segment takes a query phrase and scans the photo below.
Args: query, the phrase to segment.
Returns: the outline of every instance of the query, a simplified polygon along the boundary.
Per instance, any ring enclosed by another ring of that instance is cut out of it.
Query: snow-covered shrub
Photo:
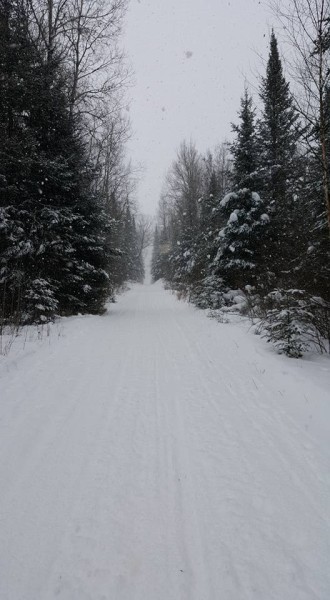
[[[190,294],[190,301],[199,308],[204,309],[213,308],[211,309],[216,309],[220,308],[226,304],[225,294],[227,290],[224,286],[221,278],[214,276],[209,276],[198,282],[193,288]]]
[[[244,293],[239,289],[234,289],[236,290],[231,289],[226,292],[224,296],[225,301],[225,305],[229,311],[236,312],[240,312],[238,313],[244,314],[246,305],[246,297]]]
[[[304,290],[294,289],[285,290],[277,289],[268,294],[263,300],[263,306],[264,314],[261,320],[260,324],[262,331],[262,335],[267,341],[272,342],[279,353],[292,357],[297,358],[302,356],[304,352],[317,344],[321,350],[322,344],[317,327],[315,322],[314,309],[312,300]]]
[[[219,323],[226,324],[228,324],[230,321],[228,317],[228,313],[221,309],[217,309],[219,310],[212,310],[208,313],[208,317],[215,320]]]
[[[53,320],[58,307],[58,303],[55,297],[55,293],[54,286],[52,285],[46,280],[42,278],[38,278],[31,282],[24,296],[25,311],[22,320],[24,323],[35,324],[43,324],[52,320]]]
[[[248,317],[253,323],[257,317],[258,318],[260,302],[260,297],[257,293],[255,287],[250,285],[246,285],[244,289],[244,302],[241,307],[240,312],[242,315]]]

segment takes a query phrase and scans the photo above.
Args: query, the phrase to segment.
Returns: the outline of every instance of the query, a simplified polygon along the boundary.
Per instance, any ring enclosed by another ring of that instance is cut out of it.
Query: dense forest
[[[145,240],[146,221],[138,215],[134,200],[135,173],[124,152],[130,129],[124,110],[125,90],[131,77],[119,44],[127,0],[0,0],[0,324],[44,323],[56,316],[80,313],[102,313],[105,303],[128,280],[139,281],[143,279],[142,251]]]
[[[293,51],[299,49],[293,91],[285,73],[276,35],[271,33],[268,59],[264,75],[259,81],[259,92],[256,105],[247,85],[243,91],[237,121],[233,126],[233,143],[222,143],[214,150],[201,155],[193,142],[183,142],[166,176],[160,202],[154,240],[152,271],[154,281],[163,278],[170,287],[199,307],[217,309],[221,317],[226,311],[239,310],[258,324],[257,329],[282,352],[297,358],[310,346],[324,352],[329,350],[330,330],[330,208],[329,198],[330,134],[330,32],[330,21],[327,14],[315,16],[309,3],[295,3],[290,14],[278,15],[291,27]]]
[[[139,214],[134,199],[136,177],[125,150],[131,127],[125,115],[125,90],[131,77],[119,41],[128,0],[0,0],[0,328],[9,324],[44,323],[59,315],[103,312],[106,300],[113,299],[127,281],[143,281],[143,250],[147,243],[150,222]],[[202,155],[192,142],[183,142],[166,176],[161,196],[154,242],[152,273],[154,281],[163,277],[168,286],[200,307],[228,311],[236,307],[259,323],[259,330],[283,352],[296,357],[312,345],[322,351],[329,349],[330,331],[330,103],[330,21],[324,1],[311,3],[294,2],[290,13],[278,14],[287,31],[295,59],[287,77],[275,32],[271,34],[268,60],[264,75],[260,78],[258,98],[253,98],[248,87],[244,87],[231,143],[224,142]]]

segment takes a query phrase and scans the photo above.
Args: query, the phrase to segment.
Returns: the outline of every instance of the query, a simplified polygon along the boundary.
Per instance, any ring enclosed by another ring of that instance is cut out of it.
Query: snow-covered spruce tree
[[[217,240],[218,250],[212,265],[214,274],[222,278],[226,286],[232,289],[243,289],[248,285],[254,287],[265,270],[265,251],[269,225],[269,217],[267,213],[265,204],[257,193],[246,188],[227,194],[220,202],[224,217],[228,218],[226,225],[220,230]]]
[[[5,316],[10,320],[18,310],[23,321],[45,321],[55,313],[96,312],[101,310],[107,291],[106,258],[104,244],[105,221],[99,206],[91,191],[93,172],[86,158],[83,145],[77,133],[78,127],[69,116],[65,77],[60,58],[54,47],[51,53],[35,40],[22,4],[8,3],[1,5],[1,25],[7,35],[1,37],[2,48],[1,77],[5,82],[0,96],[1,218],[1,292]]]
[[[277,345],[281,344],[281,337],[287,353],[291,353],[290,346],[296,347],[297,354],[303,351],[305,342],[298,331],[305,332],[308,327],[315,330],[323,322],[323,336],[328,336],[326,309],[326,298],[329,288],[329,273],[328,268],[329,244],[323,200],[322,185],[323,164],[320,156],[312,149],[318,146],[319,135],[315,128],[310,128],[310,120],[304,131],[304,139],[307,143],[308,153],[303,156],[301,149],[301,132],[289,87],[284,77],[276,39],[272,32],[266,77],[262,80],[261,93],[263,112],[259,125],[259,172],[262,193],[269,205],[270,221],[270,234],[266,244],[267,270],[268,276],[261,283],[259,290],[265,297],[261,302],[261,310],[265,310],[268,335],[277,337]],[[277,300],[276,305],[269,309],[269,298]],[[323,122],[323,135],[325,130]]]
[[[306,294],[300,290],[286,290],[276,289],[268,294],[264,300],[265,306],[267,307],[266,316],[262,323],[263,335],[268,341],[273,343],[277,351],[281,354],[285,354],[290,357],[295,358],[301,357],[305,351],[309,349],[310,345],[310,341],[315,329],[311,319],[310,307],[306,301]]]
[[[58,289],[59,308],[62,313],[87,312],[97,313],[103,310],[104,302],[108,294],[107,257],[105,238],[107,223],[106,216],[93,190],[93,169],[86,157],[83,144],[72,126],[73,121],[67,117],[67,104],[66,95],[62,94],[62,114],[54,114],[49,124],[55,120],[56,126],[52,128],[52,140],[45,150],[52,158],[52,165],[56,166],[54,172],[49,173],[43,187],[43,202],[48,204],[46,211],[47,227],[49,232],[48,245],[49,253],[48,264],[53,266],[48,276],[56,278],[55,283]],[[55,139],[56,135],[61,144],[56,144]],[[56,224],[56,211],[59,218]],[[60,103],[58,97],[56,110]]]
[[[271,217],[267,248],[268,266],[268,271],[273,272],[275,285],[285,285],[291,281],[292,273],[290,266],[299,249],[300,243],[295,230],[295,203],[299,202],[299,188],[298,184],[301,173],[299,157],[297,151],[297,145],[300,135],[298,116],[293,104],[293,99],[289,89],[289,84],[284,77],[282,63],[279,54],[277,40],[272,30],[270,42],[270,51],[267,65],[266,76],[262,78],[260,92],[260,96],[263,104],[262,115],[258,125],[258,167],[259,191],[268,206],[267,210]]]
[[[233,131],[236,135],[234,141],[231,145],[231,151],[233,158],[233,164],[232,179],[235,190],[246,188],[256,192],[259,188],[257,175],[258,159],[258,149],[255,116],[255,110],[253,106],[253,101],[246,88],[241,99],[241,106],[238,114],[239,118],[239,124],[232,124]]]
[[[172,287],[184,295],[190,292],[191,287],[198,278],[199,273],[196,275],[196,257],[198,249],[196,237],[194,235],[194,228],[186,223],[184,219],[180,219],[178,223],[179,227],[173,229],[174,235],[172,241],[172,248],[169,257],[171,267],[169,271],[171,278],[170,282]]]
[[[208,252],[212,259],[208,274],[216,278],[218,287],[222,290],[222,298],[224,290],[240,288],[244,289],[246,285],[256,286],[260,278],[264,276],[265,258],[264,254],[267,233],[269,226],[269,218],[265,204],[257,192],[257,150],[255,118],[252,100],[246,89],[242,98],[238,124],[232,126],[236,135],[231,147],[233,159],[232,174],[232,192],[225,195],[214,209],[212,214],[219,215],[221,226],[211,235],[212,247]]]

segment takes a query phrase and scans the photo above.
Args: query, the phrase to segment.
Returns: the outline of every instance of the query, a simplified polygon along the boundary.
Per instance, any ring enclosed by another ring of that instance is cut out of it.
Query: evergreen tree
[[[246,88],[241,99],[241,107],[239,113],[239,124],[233,124],[232,128],[236,135],[235,141],[231,144],[231,150],[233,158],[233,170],[232,177],[235,189],[249,188],[250,190],[255,191],[258,189],[257,179],[258,153],[255,120],[255,111],[253,107],[252,98],[248,93]]]
[[[295,263],[295,274],[299,287],[314,295],[322,297],[325,301],[330,302],[330,244],[328,232],[326,212],[324,208],[322,176],[322,167],[319,160],[313,155],[306,160],[306,171],[302,188],[300,195],[301,213],[295,224],[300,227],[299,237],[301,241],[300,251]]]
[[[284,283],[290,274],[290,265],[292,258],[298,252],[299,240],[295,238],[295,203],[298,199],[297,189],[298,179],[301,174],[297,146],[300,135],[298,124],[298,117],[293,105],[293,99],[289,89],[289,85],[284,76],[276,38],[272,31],[270,42],[270,51],[267,65],[266,76],[262,79],[260,94],[263,105],[262,117],[259,122],[258,135],[259,164],[258,175],[260,179],[259,191],[268,205],[268,211],[271,216],[271,225],[267,251],[269,259],[269,271],[273,271],[275,280]]]
[[[160,240],[158,227],[156,226],[154,234],[153,245],[151,268],[152,281],[155,282],[163,277],[162,273],[160,261],[161,261],[160,246]]]
[[[123,232],[122,246],[123,250],[123,255],[125,274],[125,280],[142,283],[144,278],[144,273],[143,258],[139,248],[137,230],[136,228],[134,215],[132,215],[130,207],[128,203],[126,210]]]
[[[59,55],[55,50],[50,54],[33,40],[23,5],[1,0],[1,26],[6,28],[1,66],[1,78],[5,81],[0,98],[0,129],[2,134],[0,142],[1,171],[0,175],[1,197],[1,278],[0,282],[3,308],[6,317],[10,318],[16,310],[24,321],[46,320],[56,312],[68,314],[79,311],[94,312],[101,310],[107,293],[108,283],[104,242],[105,218],[92,192],[93,172],[85,154],[84,146],[77,132],[80,127],[69,118],[66,82]]]
[[[304,302],[303,295],[300,290],[282,290],[276,289],[265,297],[265,303],[269,305],[263,325],[263,337],[267,337],[267,341],[272,342],[279,354],[285,354],[290,357],[295,358],[300,358],[309,347],[308,340],[308,329],[310,329],[310,318],[309,309]]]
[[[200,201],[201,208],[200,213],[199,233],[197,238],[196,259],[196,265],[195,269],[198,275],[197,279],[190,294],[190,300],[200,308],[217,308],[223,305],[223,280],[214,274],[213,261],[216,255],[218,248],[218,242],[217,240],[220,226],[224,224],[219,202],[220,194],[220,185],[215,170],[212,168],[207,184],[207,188],[205,194]]]
[[[123,211],[117,198],[116,192],[113,190],[110,195],[109,200],[105,209],[106,211],[108,223],[106,238],[106,248],[108,257],[107,268],[107,272],[109,277],[110,297],[114,302],[115,296],[115,292],[121,288],[126,279],[126,275],[125,256],[123,252],[123,232],[124,228]]]
[[[35,131],[31,125],[32,110],[38,100],[34,93],[34,85],[40,77],[40,54],[30,39],[27,15],[22,4],[14,0],[0,0],[0,7],[0,195],[0,247],[1,257],[0,288],[3,316],[19,319],[27,296],[27,303],[31,305],[31,299],[36,292],[31,271],[28,267],[34,252],[33,236],[35,228],[34,214],[31,215],[30,207],[33,202],[37,208],[42,190],[39,182],[35,180],[36,165],[38,158],[38,139]],[[48,284],[44,279],[39,287],[46,290]],[[51,302],[53,310],[57,308],[58,301]],[[45,302],[46,312],[52,307]],[[47,297],[52,298],[51,288]]]
[[[172,246],[171,241],[168,236],[168,231],[166,227],[164,228],[156,226],[154,234],[151,269],[152,281],[154,282],[160,279],[163,279],[168,282],[173,280],[173,272],[170,258],[171,256],[171,250]]]
[[[218,246],[218,251],[213,263],[213,270],[215,274],[223,278],[225,285],[232,289],[244,289],[247,285],[255,286],[263,273],[264,276],[265,249],[269,223],[269,217],[265,210],[265,204],[257,193],[245,188],[237,192],[228,194],[221,202],[223,213],[228,220],[225,226],[219,233],[217,242]]]
[[[233,159],[232,180],[236,191],[228,194],[212,209],[213,223],[217,215],[217,221],[221,223],[220,232],[218,228],[210,228],[208,251],[207,255],[210,260],[208,273],[213,275],[215,285],[222,287],[244,289],[246,285],[255,286],[261,277],[264,265],[265,234],[269,226],[269,217],[266,213],[265,205],[256,191],[256,187],[258,183],[256,171],[257,167],[257,145],[255,125],[255,112],[252,106],[252,100],[246,89],[241,100],[241,108],[239,112],[239,123],[232,126],[236,136],[231,148]]]
[[[205,277],[208,277],[210,268],[216,252],[214,245],[214,241],[218,233],[219,229],[219,184],[214,168],[210,174],[206,191],[200,200],[200,209],[199,230],[197,238],[197,248],[195,261],[196,263],[196,270],[198,281],[202,282]]]
[[[263,188],[267,195],[267,200],[275,207],[286,199],[287,194],[290,190],[290,184],[295,177],[294,169],[297,150],[297,144],[300,134],[297,122],[298,117],[293,105],[293,99],[289,89],[289,85],[283,74],[282,63],[279,54],[277,40],[272,30],[270,45],[270,51],[267,66],[266,75],[261,82],[260,96],[263,103],[262,117],[259,123],[258,141],[260,154],[259,163],[263,178]]]

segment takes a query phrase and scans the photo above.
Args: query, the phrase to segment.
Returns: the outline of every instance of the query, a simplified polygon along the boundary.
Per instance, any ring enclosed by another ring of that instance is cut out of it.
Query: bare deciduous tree
[[[138,214],[136,221],[136,225],[138,238],[139,252],[139,256],[141,256],[143,252],[147,247],[151,245],[153,238],[153,229],[154,225],[152,217],[142,214]]]
[[[214,174],[217,182],[217,191],[220,198],[230,191],[231,179],[232,161],[229,148],[229,143],[225,141],[215,147],[213,151],[208,150],[203,160],[204,166],[204,183],[205,193],[208,193],[209,184],[213,173]]]
[[[121,29],[124,14],[128,0],[69,0],[68,9],[68,17],[64,31],[68,49],[68,61],[71,78],[70,93],[70,111],[81,110],[81,106],[84,105],[84,110],[92,110],[95,105],[95,100],[102,100],[122,88],[128,77],[128,72],[124,65],[124,56],[118,45],[118,39]]]
[[[330,178],[328,157],[330,152],[326,100],[330,87],[330,0],[292,0],[288,2],[284,0],[271,0],[271,4],[276,14],[284,27],[288,40],[293,48],[292,71],[301,92],[296,98],[298,108],[308,126],[308,131],[314,135],[308,138],[309,143],[314,138],[317,142],[313,149],[321,164],[322,171],[324,200],[330,235]]]
[[[197,225],[198,219],[198,201],[203,192],[203,176],[202,171],[201,158],[195,146],[192,142],[189,143],[183,142],[180,147],[176,159],[173,163],[167,175],[166,182],[166,195],[176,213],[181,221],[186,223],[189,227],[194,229]]]
[[[108,102],[109,97],[119,93],[128,81],[130,76],[129,70],[125,64],[124,55],[118,44],[124,16],[127,6],[127,0],[25,0],[40,42],[46,49],[49,61],[53,56],[55,51],[65,66],[68,74],[68,91],[71,117],[77,112],[88,115],[93,118],[103,119],[106,113],[103,104]]]

